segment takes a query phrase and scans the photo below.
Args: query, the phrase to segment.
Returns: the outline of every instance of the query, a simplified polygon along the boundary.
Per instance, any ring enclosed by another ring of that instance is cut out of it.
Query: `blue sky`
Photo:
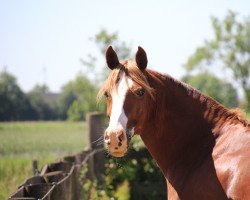
[[[189,55],[194,51],[197,46],[202,44],[204,40],[213,37],[210,17],[215,16],[221,19],[224,17],[229,9],[238,12],[241,19],[250,15],[250,0],[212,0],[206,1],[192,0],[186,1],[182,0],[128,0],[124,1],[114,0],[93,0],[89,1],[83,0],[35,0],[0,0],[0,71],[5,68],[16,76],[19,84],[24,91],[28,91],[37,83],[46,83],[52,91],[60,91],[61,86],[76,76],[83,68],[79,60],[81,58],[86,58],[87,54],[91,53],[98,56],[98,64],[101,68],[105,63],[105,60],[100,56],[94,43],[88,39],[92,37],[103,28],[107,29],[110,32],[118,32],[121,39],[132,44],[134,53],[138,45],[142,46],[147,51],[150,67],[159,71],[168,73],[179,79],[184,73],[182,66],[186,61]]]

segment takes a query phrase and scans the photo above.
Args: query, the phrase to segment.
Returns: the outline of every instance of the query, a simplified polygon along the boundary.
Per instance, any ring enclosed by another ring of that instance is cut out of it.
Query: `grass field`
[[[249,112],[246,116],[246,118],[250,120],[250,114]]]
[[[32,175],[32,159],[38,159],[40,169],[45,164],[54,161],[60,157],[81,151],[85,148],[87,144],[86,123],[80,122],[18,122],[9,123],[0,123],[0,199],[5,199],[28,177]]]

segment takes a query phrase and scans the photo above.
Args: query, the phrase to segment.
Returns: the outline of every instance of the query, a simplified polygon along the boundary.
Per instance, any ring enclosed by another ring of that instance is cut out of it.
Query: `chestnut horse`
[[[166,74],[159,73],[155,71],[147,69],[147,56],[144,50],[140,46],[135,57],[135,62],[127,61],[119,62],[116,52],[109,46],[106,52],[106,59],[108,67],[112,70],[107,80],[99,91],[98,98],[105,95],[107,99],[107,115],[110,119],[109,125],[105,132],[104,139],[108,150],[111,155],[117,157],[121,157],[126,154],[128,147],[129,139],[135,134],[139,134],[151,154],[159,166],[167,181],[168,198],[171,200],[176,199],[201,200],[205,199],[209,200],[226,199],[250,199],[250,126],[247,121],[236,111],[228,109],[211,98]]]

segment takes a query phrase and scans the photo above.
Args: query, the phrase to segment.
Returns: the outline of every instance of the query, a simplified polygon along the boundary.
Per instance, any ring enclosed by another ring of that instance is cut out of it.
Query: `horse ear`
[[[135,57],[136,63],[138,67],[142,70],[146,69],[147,65],[148,62],[146,53],[144,49],[142,47],[138,46],[138,50]]]
[[[117,55],[115,51],[113,50],[112,46],[109,46],[106,51],[106,60],[108,67],[112,70],[116,68],[119,64],[119,60]]]

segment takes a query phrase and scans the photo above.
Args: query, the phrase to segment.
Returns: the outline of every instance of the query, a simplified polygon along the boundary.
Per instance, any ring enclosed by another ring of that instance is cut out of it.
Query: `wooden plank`
[[[64,162],[54,162],[56,163],[51,163],[47,165],[45,165],[41,172],[41,175],[43,175],[50,172],[57,171],[63,171],[67,173],[69,173],[69,171],[70,171],[73,164],[74,163]]]
[[[37,199],[42,199],[54,186],[55,185],[44,183],[40,184],[37,184],[33,185],[25,186],[26,192],[27,190],[28,196],[26,197],[33,197]]]
[[[18,190],[13,193],[9,198],[10,199],[16,198],[23,197],[27,196],[27,191],[26,191],[24,186],[22,186],[18,188]]]
[[[15,197],[17,198],[13,197],[15,198],[10,198],[7,200],[38,200],[36,198],[30,197]]]
[[[43,176],[46,181],[46,182],[50,183],[54,184],[52,183],[57,183],[59,182],[67,176],[67,173],[66,173],[62,171],[53,171],[55,172],[50,172],[43,175]]]
[[[45,177],[39,176],[33,176],[29,178],[24,181],[24,182],[21,186],[31,185],[35,184],[46,183],[45,179],[43,178]]]

